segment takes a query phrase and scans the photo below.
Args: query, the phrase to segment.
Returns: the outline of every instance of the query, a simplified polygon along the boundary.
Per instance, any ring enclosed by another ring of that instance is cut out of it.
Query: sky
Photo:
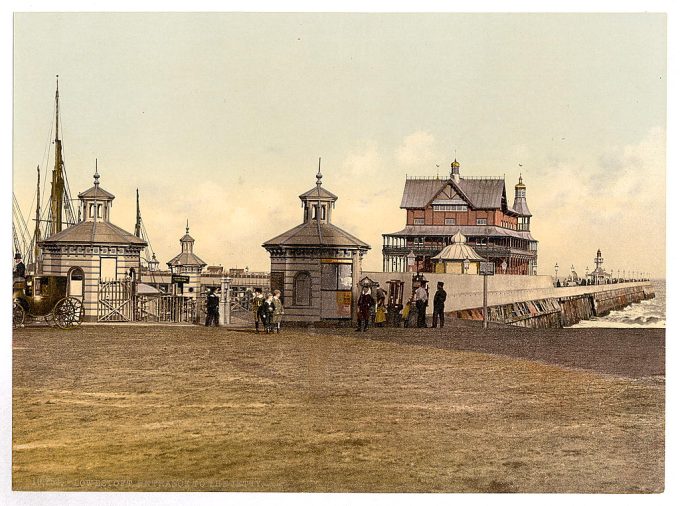
[[[268,271],[269,258],[261,243],[301,223],[303,215],[298,196],[313,187],[320,156],[324,187],[339,196],[332,222],[371,245],[363,269],[382,270],[382,235],[404,227],[406,211],[399,208],[405,177],[447,175],[454,156],[461,163],[461,176],[505,176],[510,203],[520,172],[527,187],[527,202],[533,215],[531,233],[539,241],[538,274],[566,274],[572,264],[580,274],[593,269],[596,250],[601,248],[607,269],[644,271],[655,277],[665,277],[666,111],[666,16],[662,14],[473,14],[127,13],[19,13],[14,15],[13,148],[13,189],[25,216],[33,217],[37,164],[43,172],[43,195],[47,197],[52,163],[55,78],[59,74],[61,122],[67,174],[72,196],[92,186],[96,159],[102,187],[116,196],[110,221],[132,233],[135,220],[135,189],[139,189],[142,216],[153,249],[162,265],[178,253],[188,219],[197,254],[209,264]]]

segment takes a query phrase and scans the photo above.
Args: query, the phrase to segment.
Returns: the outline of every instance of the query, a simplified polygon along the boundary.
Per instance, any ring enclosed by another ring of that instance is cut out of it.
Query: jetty
[[[535,328],[561,328],[626,307],[627,305],[656,297],[651,281],[635,281],[595,285],[555,287],[551,276],[498,275],[488,276],[487,297],[487,316],[488,322]],[[458,319],[483,320],[484,294],[484,276],[442,273],[424,273],[425,278],[431,288],[441,281],[448,294],[445,305],[445,312]],[[393,281],[402,281],[407,287],[412,283],[413,273],[362,272],[363,276],[384,286]],[[432,304],[427,309],[432,312]]]

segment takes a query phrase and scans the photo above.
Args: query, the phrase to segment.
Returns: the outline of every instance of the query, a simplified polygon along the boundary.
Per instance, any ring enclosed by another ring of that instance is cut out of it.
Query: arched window
[[[84,274],[83,270],[79,267],[75,267],[70,269],[68,273],[68,288],[67,292],[69,296],[77,297],[82,298],[84,293]]]
[[[294,305],[299,306],[311,306],[311,275],[307,272],[299,272],[294,278]]]

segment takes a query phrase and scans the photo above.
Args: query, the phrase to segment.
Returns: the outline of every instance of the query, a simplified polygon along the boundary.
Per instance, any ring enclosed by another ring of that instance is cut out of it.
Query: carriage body
[[[27,276],[23,278],[15,278],[13,285],[13,327],[22,326],[25,322],[42,318],[48,323],[55,324],[61,328],[72,328],[82,323],[83,313],[82,302],[76,297],[68,296],[68,281],[66,276]]]

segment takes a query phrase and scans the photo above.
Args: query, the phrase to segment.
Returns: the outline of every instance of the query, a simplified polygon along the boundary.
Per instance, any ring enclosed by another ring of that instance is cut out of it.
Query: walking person
[[[444,283],[440,281],[437,284],[437,289],[433,299],[433,313],[432,328],[437,328],[437,322],[439,319],[440,328],[444,326],[444,314],[445,302],[447,295],[446,291],[444,289]]]
[[[358,324],[356,331],[367,331],[370,315],[370,309],[374,306],[375,302],[370,292],[370,288],[368,286],[364,286],[363,288],[357,304]]]
[[[273,325],[276,333],[280,333],[281,327],[282,317],[284,313],[284,308],[281,300],[280,299],[281,294],[280,290],[275,290],[273,297],[274,310],[273,315]]]
[[[426,282],[422,281],[415,293],[417,314],[417,327],[422,328],[426,327],[426,308],[428,304],[428,300],[429,296],[426,287]]]
[[[207,327],[213,325],[217,327],[219,326],[219,304],[220,298],[215,292],[214,288],[210,287],[207,294],[206,299],[206,307],[207,311],[205,325]]]
[[[253,297],[251,300],[251,310],[252,310],[255,323],[256,332],[259,333],[260,315],[260,310],[264,300],[262,289],[258,287],[259,288],[255,288]]]
[[[272,330],[272,324],[274,309],[273,294],[268,293],[266,298],[264,299],[260,308],[260,316],[266,333],[270,333]]]

